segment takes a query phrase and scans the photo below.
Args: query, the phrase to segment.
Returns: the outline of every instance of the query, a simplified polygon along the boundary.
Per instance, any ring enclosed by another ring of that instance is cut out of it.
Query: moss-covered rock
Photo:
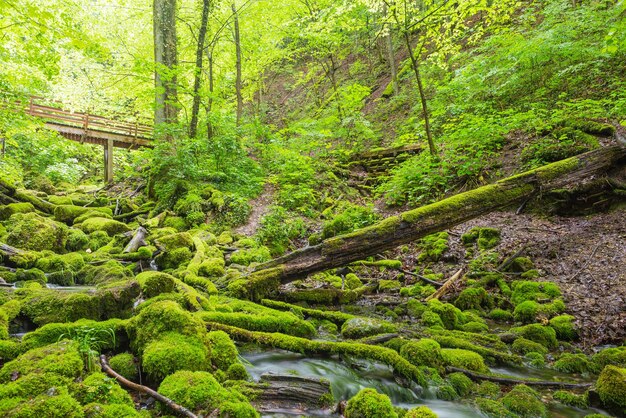
[[[550,326],[555,330],[557,338],[563,341],[572,341],[578,339],[578,334],[573,323],[574,317],[570,315],[560,315],[553,318],[549,321]]]
[[[114,260],[110,260],[100,265],[87,265],[76,275],[76,281],[78,284],[89,285],[101,285],[115,282],[124,281],[132,277],[132,271],[125,267],[119,262]]]
[[[31,400],[16,398],[0,402],[0,414],[5,417],[18,418],[42,417],[51,418],[84,418],[82,407],[75,399],[66,394],[53,394],[52,396],[45,394],[38,396]]]
[[[455,349],[445,348],[441,350],[441,355],[445,364],[451,366],[479,372],[487,372],[488,370],[481,355],[474,352],[462,349]]]
[[[121,404],[105,404],[94,403],[86,405],[83,409],[85,418],[118,418],[122,417],[127,418],[144,418],[147,416],[137,411],[134,407]]]
[[[81,223],[78,227],[86,233],[90,234],[96,231],[104,231],[110,236],[130,231],[130,227],[123,223],[115,220],[101,217],[93,217],[95,218],[90,218]]]
[[[110,219],[112,216],[112,212],[110,208],[90,207],[86,207],[71,205],[57,205],[54,210],[54,218],[60,222],[63,222],[69,225],[73,224],[76,218],[89,212],[95,212]]]
[[[511,328],[511,332],[542,345],[549,349],[556,348],[558,344],[556,337],[556,333],[554,329],[548,326],[544,326],[540,324],[531,324],[520,327]]]
[[[77,386],[73,391],[73,395],[80,403],[84,405],[92,403],[109,404],[120,404],[130,406],[134,406],[134,402],[128,393],[118,384],[116,380],[100,372],[96,372],[91,374],[80,383]]]
[[[622,346],[618,347],[612,347],[606,348],[593,355],[592,360],[595,368],[599,373],[606,365],[611,365],[619,367],[626,368],[626,346]]]
[[[239,355],[238,351],[234,343],[226,333],[222,331],[212,331],[207,334],[206,340],[210,350],[210,354],[211,362],[216,369],[227,371],[232,366],[239,363],[238,357]]]
[[[357,394],[348,401],[344,415],[347,418],[396,418],[398,417],[388,396],[379,393],[374,389],[366,388],[360,390]]]
[[[137,365],[135,361],[135,357],[130,353],[122,353],[114,356],[109,359],[109,364],[111,368],[124,377],[129,380],[133,381],[137,379],[138,375],[138,370]]]
[[[79,229],[71,228],[68,231],[66,246],[66,250],[71,251],[69,252],[86,250],[89,246],[90,241],[89,236]]]
[[[490,299],[485,289],[481,287],[471,287],[463,290],[454,302],[455,306],[462,310],[470,310],[472,309],[480,311],[484,307],[486,308],[492,305],[493,303]]]
[[[583,354],[563,353],[559,358],[553,365],[554,369],[562,372],[569,373],[585,373],[591,371],[593,367],[590,362],[588,358]]]
[[[187,336],[179,334],[175,332],[169,332],[159,335],[158,337],[147,344],[143,352],[142,363],[143,369],[149,376],[158,381],[175,372],[181,370],[199,371],[206,370],[208,365],[208,351],[206,347],[198,336]]]
[[[531,352],[535,352],[540,353],[544,355],[548,353],[548,349],[543,345],[539,343],[532,341],[522,337],[516,338],[512,345],[512,351],[519,354],[525,355]]]
[[[542,402],[538,393],[526,385],[517,385],[506,395],[502,398],[502,402],[509,411],[513,412],[523,418],[528,418],[547,417],[547,410],[545,404]]]
[[[475,384],[465,374],[461,373],[450,373],[446,378],[459,396],[464,398],[471,394],[475,389]]]
[[[619,410],[626,413],[626,368],[619,368],[614,366],[608,365],[602,371],[596,383],[596,389],[601,400],[608,408]]]
[[[442,256],[448,249],[448,242],[449,234],[446,232],[441,232],[432,234],[425,237],[420,240],[419,245],[422,250],[418,257],[419,262],[429,261],[436,262],[440,260]]]
[[[136,280],[141,284],[142,292],[147,299],[163,293],[171,293],[175,287],[175,278],[168,274],[155,271],[146,271],[136,276]]]
[[[11,226],[10,231],[6,238],[7,244],[23,249],[38,251],[49,250],[63,253],[67,237],[67,227],[48,218],[42,217],[34,213],[12,215],[10,219]]]
[[[513,321],[514,318],[512,313],[508,311],[499,308],[495,308],[497,309],[493,309],[489,314],[489,317],[495,321],[502,322],[509,322]]]
[[[220,257],[221,258],[209,258],[203,261],[200,265],[198,269],[198,274],[202,276],[211,278],[214,277],[220,277],[224,275],[225,271],[225,264],[224,259]]]
[[[394,325],[388,322],[371,318],[362,318],[353,318],[345,322],[342,326],[341,333],[344,338],[357,339],[385,333],[395,332],[397,329]]]
[[[400,350],[400,354],[410,362],[416,366],[426,366],[438,369],[441,369],[443,362],[443,358],[441,354],[441,348],[438,342],[431,339],[424,338],[417,341],[411,341],[404,344]]]
[[[408,411],[407,412],[404,416],[404,418],[437,418],[437,415],[431,410],[427,407],[425,406],[421,406],[419,407],[413,408]]]
[[[498,229],[485,227],[474,227],[460,237],[464,245],[468,246],[476,242],[480,250],[488,250],[494,248],[500,241],[500,232]]]
[[[29,213],[35,211],[35,207],[30,203],[26,202],[24,203],[14,203],[3,206],[0,206],[0,221],[4,221],[9,219],[13,215],[19,213]]]
[[[510,411],[504,406],[502,402],[496,400],[485,398],[476,398],[476,405],[482,414],[483,414],[490,418],[517,418],[517,415]]]
[[[536,301],[542,299],[552,299],[560,297],[561,293],[557,285],[551,282],[518,281],[512,283],[513,291],[511,297],[511,301],[515,306],[525,301]]]
[[[221,411],[219,417],[256,418],[260,416],[249,403],[246,397],[234,390],[226,389],[208,372],[179,371],[165,378],[159,387],[158,392],[198,414],[207,416],[217,409]]]
[[[187,264],[191,261],[193,256],[190,249],[185,247],[181,247],[176,249],[159,254],[155,259],[156,262],[159,268],[163,270],[171,270],[179,268]]]
[[[584,393],[583,395],[579,395],[566,391],[562,390],[558,390],[553,393],[553,398],[562,404],[571,406],[582,409],[585,409],[589,407],[588,397]]]
[[[262,263],[270,260],[271,256],[270,252],[268,248],[264,246],[259,246],[261,247],[255,248],[238,250],[232,253],[230,259],[231,263],[247,266],[253,263]]]
[[[77,343],[64,341],[57,344],[53,344],[39,348],[32,349],[21,355],[17,358],[5,364],[0,371],[0,382],[4,383],[8,383],[13,375],[23,376],[33,373],[52,373],[73,379],[81,375],[83,368],[83,360],[78,351]]]

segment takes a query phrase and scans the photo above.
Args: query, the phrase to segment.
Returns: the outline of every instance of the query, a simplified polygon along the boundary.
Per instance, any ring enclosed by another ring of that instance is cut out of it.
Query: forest
[[[626,418],[626,0],[0,0],[0,416],[17,418],[284,417],[409,418]]]

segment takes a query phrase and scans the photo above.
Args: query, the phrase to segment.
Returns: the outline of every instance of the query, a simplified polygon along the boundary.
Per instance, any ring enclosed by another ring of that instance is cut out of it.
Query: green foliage
[[[322,239],[330,238],[337,235],[341,235],[372,224],[380,220],[380,215],[375,213],[372,206],[360,206],[345,202],[336,210],[336,214],[322,224]]]
[[[522,152],[522,161],[526,164],[528,168],[535,168],[553,162],[565,159],[599,147],[599,141],[594,137],[581,131],[566,127],[556,129],[549,135],[534,141],[527,145]]]
[[[110,328],[98,328],[80,327],[71,329],[68,334],[62,334],[58,339],[69,339],[77,342],[77,347],[79,352],[83,358],[86,370],[91,373],[97,368],[98,357],[103,347],[110,346],[115,346],[115,341],[116,337],[114,329]]]
[[[256,235],[261,244],[268,247],[272,256],[277,256],[294,247],[292,241],[298,238],[303,238],[307,229],[302,218],[289,215],[286,209],[280,206],[272,206],[267,214],[262,217],[259,228]]]

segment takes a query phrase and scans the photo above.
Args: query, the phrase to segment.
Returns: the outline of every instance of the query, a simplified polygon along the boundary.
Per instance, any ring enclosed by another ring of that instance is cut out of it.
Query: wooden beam
[[[104,149],[105,176],[105,183],[113,183],[113,143],[113,139],[109,138]]]

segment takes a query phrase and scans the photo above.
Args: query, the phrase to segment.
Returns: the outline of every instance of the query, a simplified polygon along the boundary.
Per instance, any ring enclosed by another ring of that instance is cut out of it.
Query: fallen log
[[[147,245],[146,244],[145,240],[148,235],[148,231],[144,227],[140,226],[136,231],[127,246],[124,248],[123,253],[129,253],[136,252],[139,247]]]
[[[0,255],[1,255],[8,258],[17,255],[23,254],[25,252],[22,250],[3,243],[0,243]]]
[[[156,391],[148,387],[131,382],[114,371],[110,366],[105,355],[101,355],[100,358],[102,370],[108,375],[118,381],[123,386],[132,390],[150,395],[157,400],[162,402],[170,408],[174,412],[189,418],[199,418],[193,412],[182,406],[176,403],[170,399],[160,394]]]
[[[612,146],[599,149],[522,173],[476,189],[453,196],[444,200],[393,216],[371,226],[357,230],[351,233],[330,238],[317,245],[300,249],[276,259],[259,265],[247,276],[233,282],[228,286],[231,293],[240,298],[261,299],[277,289],[279,285],[303,278],[312,273],[342,266],[416,240],[430,234],[450,228],[468,220],[520,202],[546,191],[560,189],[570,185],[578,185],[584,180],[605,174],[609,168],[626,156],[626,147]]]
[[[269,411],[291,409],[319,409],[330,406],[329,401],[333,399],[331,389],[330,381],[318,378],[310,378],[284,374],[276,374],[266,373],[261,376],[259,384],[252,388],[255,394],[254,399],[254,404],[260,411]]]
[[[449,373],[459,372],[464,374],[472,380],[475,381],[490,381],[505,385],[511,385],[524,384],[528,386],[537,386],[545,388],[568,389],[585,389],[590,387],[593,383],[573,383],[554,381],[530,380],[500,377],[476,373],[465,369],[450,366],[446,366],[446,371]]]

